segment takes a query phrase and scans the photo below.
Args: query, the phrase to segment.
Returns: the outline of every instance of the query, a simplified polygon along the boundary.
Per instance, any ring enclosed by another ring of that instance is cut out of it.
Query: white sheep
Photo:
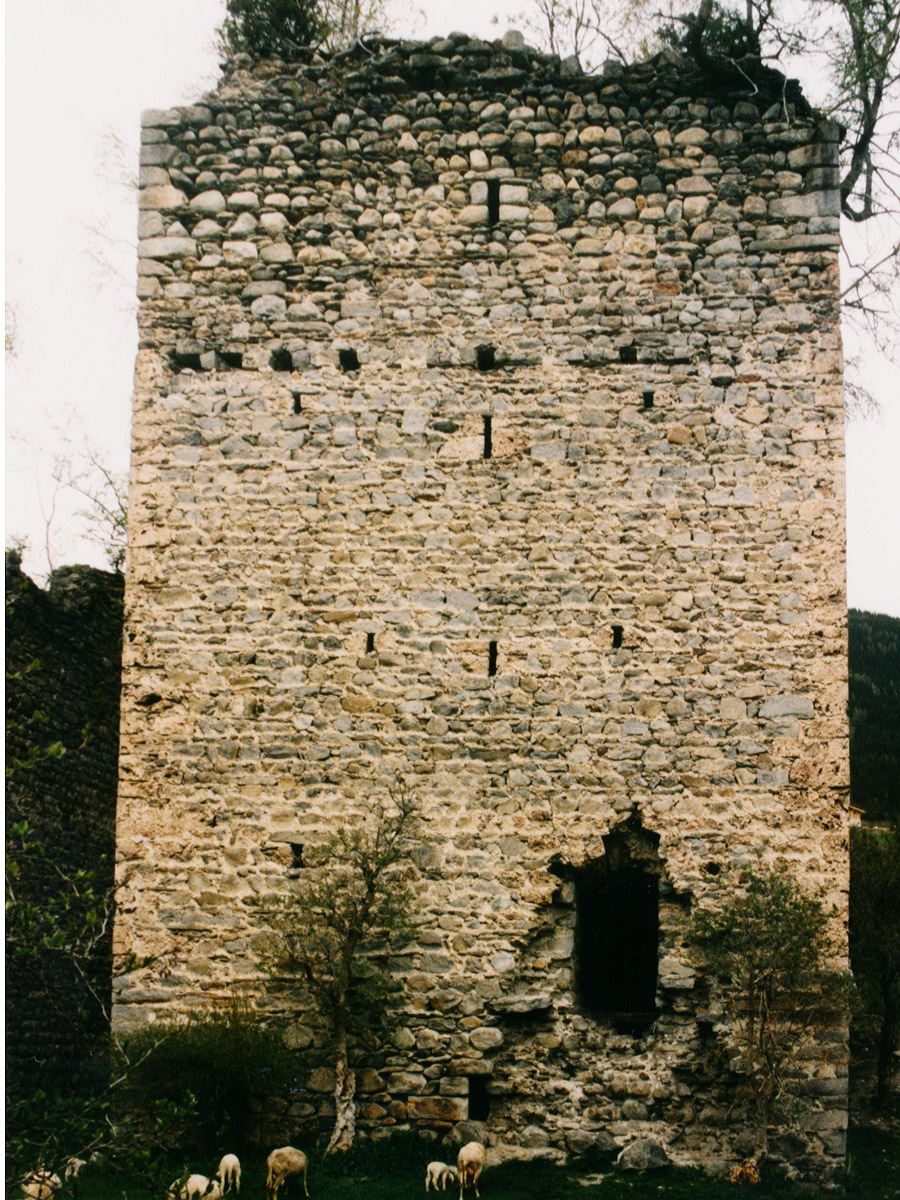
[[[440,1190],[446,1190],[449,1184],[456,1184],[456,1169],[449,1165],[439,1161],[433,1161],[427,1164],[425,1186],[427,1191],[433,1187],[436,1191],[440,1185]]]
[[[38,1168],[27,1175],[24,1179],[21,1186],[23,1194],[28,1200],[50,1200],[62,1186],[61,1181],[57,1175],[43,1168]]]
[[[221,1200],[222,1192],[218,1181],[199,1174],[191,1174],[180,1187],[177,1182],[172,1185],[167,1194],[168,1200]]]
[[[66,1165],[64,1172],[64,1179],[67,1180],[79,1177],[81,1170],[87,1165],[87,1161],[74,1156],[68,1159]]]
[[[217,1177],[221,1185],[223,1197],[233,1188],[236,1193],[240,1192],[241,1169],[238,1157],[230,1153],[223,1156],[218,1166]]]
[[[272,1150],[267,1159],[267,1171],[266,1194],[267,1200],[277,1200],[278,1192],[283,1183],[290,1178],[302,1177],[305,1196],[309,1196],[306,1179],[308,1162],[307,1156],[301,1151],[289,1146]]]
[[[463,1146],[458,1153],[457,1170],[460,1188],[460,1200],[462,1200],[465,1187],[469,1184],[474,1188],[476,1199],[480,1200],[480,1194],[478,1190],[478,1181],[485,1163],[486,1149],[481,1143],[472,1141]]]

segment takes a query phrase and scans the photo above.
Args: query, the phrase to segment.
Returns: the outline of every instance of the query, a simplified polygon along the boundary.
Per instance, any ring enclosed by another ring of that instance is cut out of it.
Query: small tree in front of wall
[[[325,1035],[335,1069],[335,1124],[326,1152],[349,1149],[356,1133],[355,1072],[349,1063],[353,1046],[373,1041],[386,1025],[400,987],[384,967],[387,953],[403,944],[411,936],[413,896],[408,882],[412,851],[418,843],[417,804],[404,785],[389,789],[387,801],[370,801],[356,822],[339,829],[321,847],[310,852],[289,893],[265,902],[260,909],[271,937],[265,963],[273,975],[299,993]]]
[[[717,981],[727,1019],[720,1031],[731,1066],[742,1077],[754,1111],[755,1161],[759,1164],[767,1154],[769,1128],[777,1118],[788,1118],[791,1107],[791,1085],[800,1051],[823,1029],[838,1023],[845,1013],[851,989],[848,976],[828,966],[836,951],[828,932],[828,917],[820,900],[805,893],[782,864],[742,872],[733,890],[727,893],[719,907],[698,909],[692,918],[688,936],[711,979]]]

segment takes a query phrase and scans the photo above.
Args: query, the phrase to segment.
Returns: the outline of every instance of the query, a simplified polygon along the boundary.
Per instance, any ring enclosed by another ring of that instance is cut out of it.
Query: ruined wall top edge
[[[817,141],[838,142],[841,132],[839,124],[817,117],[794,80],[757,61],[745,60],[740,66],[721,59],[711,72],[675,50],[665,50],[644,62],[627,65],[610,60],[597,75],[583,71],[574,58],[564,60],[518,42],[515,34],[490,42],[460,33],[424,42],[389,39],[378,36],[356,42],[350,49],[334,54],[311,50],[298,53],[298,61],[287,63],[279,59],[254,60],[244,53],[232,56],[222,64],[223,75],[215,87],[198,104],[144,111],[141,124],[146,128],[207,125],[218,111],[240,100],[251,101],[278,93],[296,102],[378,95],[388,103],[392,97],[409,99],[423,93],[450,99],[480,99],[531,92],[540,100],[565,99],[571,102],[584,98],[608,105],[634,107],[643,115],[649,107],[665,121],[694,116],[683,107],[690,102],[706,101],[713,123],[766,121],[774,133],[776,126],[795,127],[798,123],[815,126]]]

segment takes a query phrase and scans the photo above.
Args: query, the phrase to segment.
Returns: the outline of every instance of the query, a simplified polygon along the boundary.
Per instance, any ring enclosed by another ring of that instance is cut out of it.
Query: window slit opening
[[[375,635],[373,631],[366,634],[366,653],[369,654],[374,653],[375,649]]]
[[[500,217],[500,179],[489,179],[486,181],[487,187],[487,222],[489,227],[493,227],[498,224]]]
[[[301,393],[293,393],[292,396],[293,402],[292,407],[294,415],[300,415],[302,408],[301,397]]]
[[[645,390],[643,393],[643,406],[644,410],[653,408],[654,402],[654,392],[651,390]]]
[[[612,647],[615,649],[622,647],[623,641],[623,635],[624,631],[623,626],[616,624],[612,625]]]
[[[488,459],[492,458],[492,417],[489,415],[484,415],[483,418],[484,427],[483,458]]]
[[[498,644],[496,640],[491,640],[489,644],[488,671],[488,676],[496,676],[497,670]]]

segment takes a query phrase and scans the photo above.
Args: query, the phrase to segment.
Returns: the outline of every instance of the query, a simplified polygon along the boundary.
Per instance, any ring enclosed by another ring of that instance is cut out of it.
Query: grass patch
[[[486,1170],[480,1182],[482,1200],[615,1200],[786,1200],[795,1200],[799,1193],[777,1180],[742,1186],[711,1179],[696,1169],[669,1169],[642,1174],[616,1172],[612,1166],[575,1161],[562,1168],[545,1162],[509,1163]],[[433,1159],[453,1162],[455,1153],[432,1138],[427,1140],[417,1134],[399,1134],[389,1138],[359,1145],[344,1155],[327,1157],[311,1149],[308,1181],[311,1200],[424,1200],[425,1165]],[[900,1200],[900,1129],[866,1126],[851,1130],[847,1200]],[[80,1200],[162,1200],[166,1187],[185,1166],[202,1173],[213,1173],[218,1162],[198,1156],[188,1163],[172,1159],[167,1177],[155,1188],[122,1171],[91,1166],[81,1179],[79,1191]],[[265,1153],[242,1155],[242,1184],[239,1200],[265,1200]],[[8,1200],[22,1200],[18,1188],[7,1190]],[[455,1200],[459,1192],[450,1188],[439,1200]]]

